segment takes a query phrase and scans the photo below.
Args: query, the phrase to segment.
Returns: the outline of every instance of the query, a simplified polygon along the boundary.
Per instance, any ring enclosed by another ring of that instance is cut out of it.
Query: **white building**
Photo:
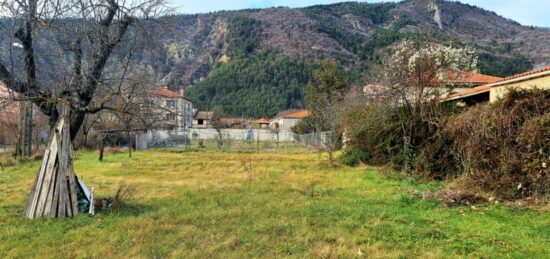
[[[277,116],[270,121],[270,128],[281,131],[290,131],[292,127],[293,127],[300,121],[304,118],[310,115],[310,111],[304,109],[302,110],[291,110],[279,113]]]
[[[156,88],[147,90],[147,100],[144,104],[147,110],[148,118],[152,124],[157,126],[162,129],[191,128],[193,120],[193,106],[192,102],[185,98],[183,89],[180,89],[178,93],[170,90],[166,87]]]

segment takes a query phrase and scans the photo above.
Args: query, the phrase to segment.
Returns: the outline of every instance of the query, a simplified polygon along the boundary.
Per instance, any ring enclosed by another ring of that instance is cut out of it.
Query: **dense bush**
[[[386,105],[371,105],[363,104],[350,109],[344,120],[346,135],[350,140],[348,144],[352,149],[344,151],[343,157],[349,152],[362,151],[367,163],[374,165],[388,165],[397,170],[409,170],[418,175],[432,179],[442,179],[456,174],[458,170],[454,153],[448,149],[450,141],[448,135],[441,133],[436,125],[425,117],[419,115],[413,116],[408,116],[403,107],[393,107]],[[450,109],[441,106],[442,114],[438,115],[443,120],[454,112]],[[409,128],[413,130],[404,129]]]
[[[343,159],[354,162],[349,158],[358,157],[365,158],[367,163],[377,165],[390,165],[397,169],[405,169],[407,155],[403,132],[400,127],[409,123],[416,129],[410,135],[410,151],[413,163],[412,174],[429,179],[445,179],[461,175],[469,187],[481,188],[501,198],[508,199],[531,197],[547,197],[550,193],[550,90],[520,90],[510,92],[504,99],[494,104],[484,104],[470,108],[459,114],[453,114],[454,110],[444,109],[439,118],[439,126],[433,126],[425,119],[398,116],[400,108],[368,105],[357,107],[348,114],[345,121],[346,135],[352,140],[348,143],[351,148],[343,154]]]
[[[483,105],[475,107],[453,118],[447,126],[446,130],[453,139],[453,147],[460,155],[466,178],[470,184],[482,187],[504,198],[518,198],[536,196],[547,196],[550,185],[550,172],[548,168],[550,151],[550,91],[544,90],[535,90],[527,91],[511,91],[504,99],[493,105]]]

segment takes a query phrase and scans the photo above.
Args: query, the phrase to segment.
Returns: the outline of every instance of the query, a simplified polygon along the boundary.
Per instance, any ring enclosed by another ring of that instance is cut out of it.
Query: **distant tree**
[[[339,141],[341,133],[341,129],[340,125],[341,119],[344,113],[344,102],[346,94],[350,88],[348,79],[343,72],[334,61],[328,60],[322,62],[322,68],[313,72],[313,79],[306,87],[306,105],[311,113],[309,120],[314,131],[318,136],[324,148],[327,152],[329,157],[329,162],[332,166],[334,162],[333,153],[340,144]]]

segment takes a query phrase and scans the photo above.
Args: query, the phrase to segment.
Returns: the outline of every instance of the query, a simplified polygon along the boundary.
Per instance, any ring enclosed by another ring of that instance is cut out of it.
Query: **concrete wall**
[[[546,75],[544,76],[530,79],[522,81],[509,83],[500,86],[492,87],[490,91],[490,102],[495,102],[504,97],[507,92],[511,89],[531,89],[535,88],[546,89],[550,89],[550,75]]]
[[[138,150],[144,150],[153,147],[158,147],[176,145],[181,145],[185,144],[185,141],[190,140],[195,141],[201,139],[205,140],[216,139],[219,137],[218,132],[214,129],[185,129],[183,130],[179,130],[171,131],[161,130],[138,134],[136,137],[136,145]],[[228,138],[232,140],[242,141],[246,140],[247,129],[221,129],[223,138]],[[268,129],[253,129],[253,140],[270,141],[277,142],[277,134]],[[289,131],[281,131],[278,136],[280,142],[292,142],[296,140],[295,134]]]

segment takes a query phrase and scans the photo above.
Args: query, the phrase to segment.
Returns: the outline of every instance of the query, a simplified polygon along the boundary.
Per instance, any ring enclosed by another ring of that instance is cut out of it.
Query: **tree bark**
[[[104,153],[104,146],[105,138],[102,134],[100,139],[99,156],[99,161],[103,161]]]

